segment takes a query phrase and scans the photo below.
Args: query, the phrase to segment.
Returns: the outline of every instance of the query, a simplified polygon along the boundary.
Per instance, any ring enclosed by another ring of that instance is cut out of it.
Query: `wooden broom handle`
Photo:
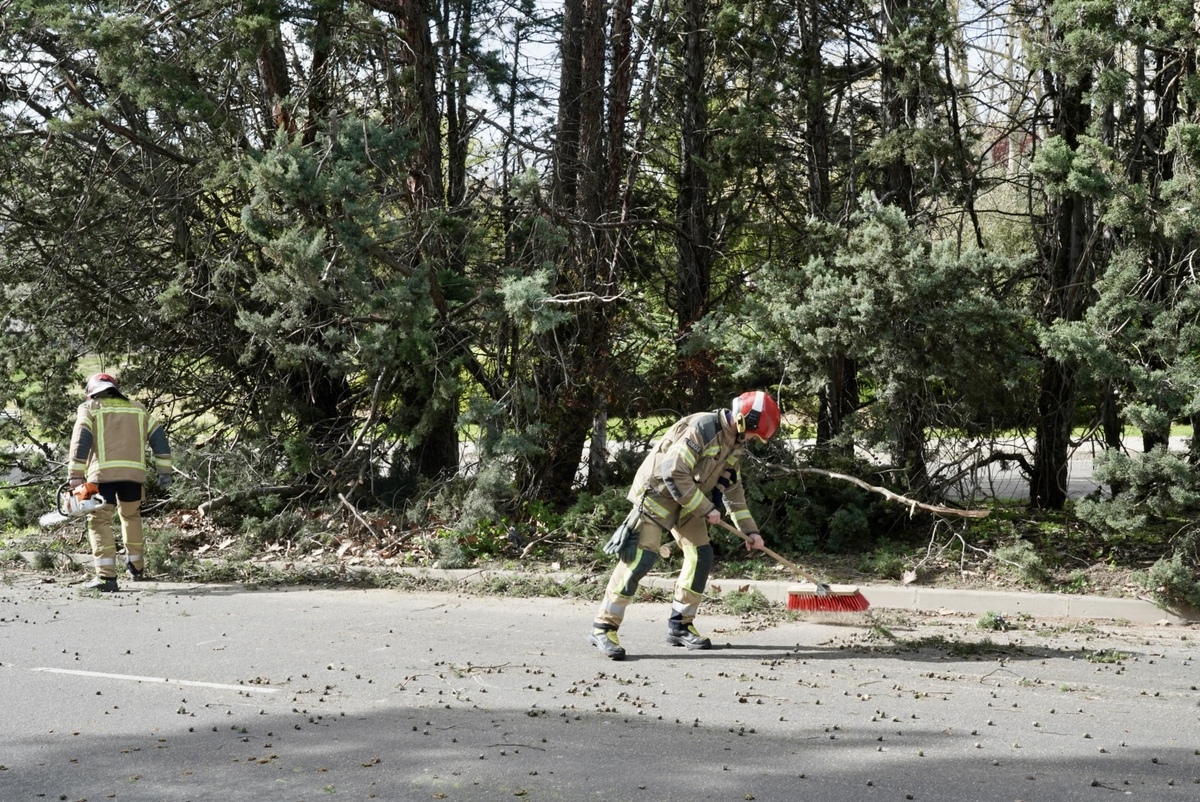
[[[806,581],[817,586],[823,586],[825,583],[820,582],[809,576],[800,568],[795,564],[764,545],[760,550],[766,553],[781,564],[789,568]],[[717,523],[719,526],[735,534],[749,544],[750,538],[735,527],[729,524],[723,519],[719,519]]]

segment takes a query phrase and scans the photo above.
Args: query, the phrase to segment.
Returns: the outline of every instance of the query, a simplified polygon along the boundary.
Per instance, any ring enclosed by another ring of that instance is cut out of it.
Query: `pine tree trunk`
[[[1062,509],[1068,497],[1069,442],[1075,404],[1075,369],[1047,357],[1043,362],[1038,402],[1038,421],[1035,432],[1035,447],[1033,469],[1030,486],[1030,505],[1042,509]]]
[[[708,119],[704,83],[707,50],[706,17],[707,3],[702,0],[686,0],[683,11],[684,29],[684,50],[680,131],[680,171],[677,204],[677,302],[678,350],[686,349],[691,328],[705,313],[709,300],[713,252],[709,224],[709,181],[705,165],[708,157]],[[710,399],[708,374],[701,370],[684,370],[685,365],[702,364],[703,360],[684,360],[681,354],[677,361],[677,375],[691,410],[707,409]]]

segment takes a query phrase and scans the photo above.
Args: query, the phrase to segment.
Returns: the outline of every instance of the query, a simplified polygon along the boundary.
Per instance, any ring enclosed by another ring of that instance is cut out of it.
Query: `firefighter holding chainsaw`
[[[635,507],[605,547],[605,552],[618,554],[620,560],[608,583],[604,599],[594,621],[590,641],[609,659],[624,660],[625,652],[618,639],[618,630],[641,581],[657,561],[663,532],[668,529],[682,550],[683,562],[675,587],[666,639],[668,644],[693,649],[711,649],[711,641],[697,632],[694,622],[714,558],[707,527],[720,521],[722,505],[746,540],[747,549],[761,549],[764,545],[756,523],[747,507],[738,466],[750,439],[768,440],[778,428],[781,419],[777,404],[769,394],[760,391],[744,393],[733,400],[731,408],[690,415],[678,421],[656,444],[639,468],[628,496]]]
[[[85,391],[86,400],[78,408],[69,451],[68,482],[76,496],[86,497],[90,491],[103,497],[105,504],[88,514],[88,532],[94,560],[95,579],[84,588],[106,592],[117,591],[116,549],[113,531],[114,514],[120,518],[126,555],[125,570],[134,581],[144,578],[144,541],[140,507],[144,498],[147,472],[146,447],[151,447],[158,487],[167,488],[172,480],[172,458],[165,431],[141,403],[127,398],[120,390],[114,376],[98,373],[89,378]]]

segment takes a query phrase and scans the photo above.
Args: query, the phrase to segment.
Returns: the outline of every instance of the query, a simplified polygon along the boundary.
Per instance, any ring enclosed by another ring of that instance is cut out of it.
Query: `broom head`
[[[861,612],[867,610],[870,604],[856,586],[842,585],[819,586],[811,583],[789,586],[787,609],[811,612]]]

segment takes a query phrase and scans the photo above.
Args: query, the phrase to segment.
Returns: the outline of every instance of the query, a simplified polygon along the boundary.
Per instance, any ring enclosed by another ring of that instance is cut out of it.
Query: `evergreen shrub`
[[[1126,537],[1145,530],[1150,523],[1181,517],[1190,517],[1200,509],[1200,478],[1184,456],[1172,453],[1160,447],[1141,455],[1132,455],[1115,450],[1108,450],[1096,460],[1093,476],[1097,481],[1118,489],[1110,500],[1082,499],[1076,505],[1077,516],[1110,537]]]
[[[1050,583],[1051,575],[1041,555],[1037,552],[1032,544],[1026,541],[1019,541],[1014,543],[997,547],[994,553],[998,568],[1003,573],[1015,574],[1024,584],[1035,587],[1044,587]]]
[[[1182,555],[1177,552],[1169,558],[1165,557],[1159,559],[1146,571],[1136,575],[1137,582],[1161,605],[1170,606],[1181,603],[1200,609],[1200,582],[1194,569],[1186,565]]]

